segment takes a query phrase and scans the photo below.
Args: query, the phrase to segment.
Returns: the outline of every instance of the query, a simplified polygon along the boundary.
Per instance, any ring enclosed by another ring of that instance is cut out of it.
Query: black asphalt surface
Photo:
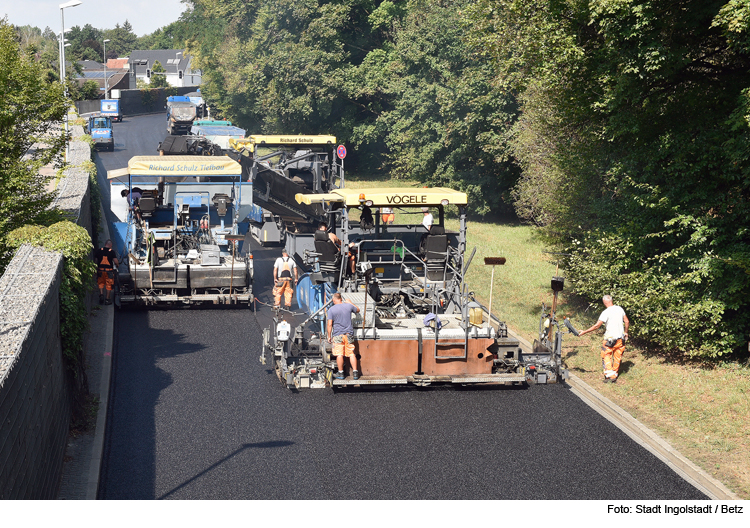
[[[491,389],[444,388],[291,392],[281,386],[270,365],[260,365],[261,333],[270,318],[269,309],[259,304],[257,315],[250,309],[121,310],[116,316],[109,415],[99,496],[105,499],[573,499],[687,500],[708,498],[583,403],[564,385]],[[131,155],[155,153],[156,145],[164,136],[164,115],[127,118],[116,129],[116,152],[99,154],[99,169],[123,168]],[[256,292],[262,302],[270,301],[271,267],[279,249],[255,248]]]

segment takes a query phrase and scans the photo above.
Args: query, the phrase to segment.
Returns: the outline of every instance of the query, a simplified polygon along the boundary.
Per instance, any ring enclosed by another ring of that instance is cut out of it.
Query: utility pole
[[[110,39],[105,39],[104,41],[103,39],[104,51],[104,89],[105,93],[104,95],[104,99],[108,99],[108,89],[107,68],[106,42],[110,42]]]
[[[65,49],[64,36],[65,32],[64,21],[64,9],[70,7],[74,7],[79,5],[83,2],[80,0],[71,0],[67,2],[59,5],[61,16],[61,34],[60,41],[61,79],[64,89],[64,94],[67,99],[66,75],[65,54]],[[66,108],[64,119],[64,126],[66,142],[66,150],[65,161],[68,161],[69,157],[68,124],[68,114],[69,108]]]

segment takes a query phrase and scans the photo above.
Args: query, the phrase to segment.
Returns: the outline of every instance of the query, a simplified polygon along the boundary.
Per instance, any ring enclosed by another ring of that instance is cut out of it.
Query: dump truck
[[[236,161],[224,156],[206,158],[193,156],[138,156],[130,159],[127,167],[107,172],[111,188],[111,209],[117,219],[112,226],[113,242],[122,262],[116,281],[115,306],[208,304],[253,305],[253,267],[252,252],[243,243],[248,226],[242,221],[252,208],[252,184],[241,182],[241,167]]]
[[[197,106],[191,101],[189,97],[181,96],[169,96],[166,103],[167,115],[167,130],[170,135],[188,134],[193,123],[197,116]]]
[[[358,190],[341,188],[325,193],[299,193],[294,200],[300,206],[318,205],[329,220],[310,236],[306,233],[287,232],[288,243],[302,253],[302,265],[306,272],[297,284],[297,300],[306,315],[302,321],[277,308],[272,324],[264,330],[261,363],[271,364],[283,385],[291,389],[357,386],[381,386],[449,384],[460,385],[491,384],[542,384],[558,382],[567,376],[556,347],[547,349],[547,341],[526,357],[518,340],[510,335],[506,324],[492,317],[477,300],[465,279],[476,250],[466,256],[468,203],[467,194],[447,188],[386,188]],[[326,331],[326,312],[336,292],[360,309],[352,316],[353,334],[360,375],[356,379],[347,367],[344,379],[334,379],[336,363]],[[454,209],[459,220],[451,230],[446,223],[446,208]],[[398,223],[383,222],[381,209],[395,210]],[[334,233],[340,242],[337,246],[329,235]]]

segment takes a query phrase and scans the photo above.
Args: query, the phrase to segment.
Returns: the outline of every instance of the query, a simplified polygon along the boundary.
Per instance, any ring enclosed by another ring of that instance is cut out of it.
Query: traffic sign
[[[346,149],[344,145],[339,145],[337,149],[337,154],[340,159],[344,159],[346,157],[347,153]]]

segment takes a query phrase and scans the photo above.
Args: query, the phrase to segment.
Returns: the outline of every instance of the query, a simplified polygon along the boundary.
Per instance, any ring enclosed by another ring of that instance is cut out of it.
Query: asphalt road
[[[112,381],[100,494],[105,499],[584,499],[677,500],[706,499],[704,495],[573,395],[565,385],[491,389],[445,388],[291,392],[281,386],[270,366],[260,365],[261,332],[271,315],[261,304],[257,314],[248,309],[130,310],[116,313]],[[116,152],[98,154],[100,171],[125,166],[130,156],[155,153],[156,145],[164,136],[164,115],[127,118],[116,127]],[[256,293],[263,302],[270,301],[271,265],[279,250],[255,248]]]

